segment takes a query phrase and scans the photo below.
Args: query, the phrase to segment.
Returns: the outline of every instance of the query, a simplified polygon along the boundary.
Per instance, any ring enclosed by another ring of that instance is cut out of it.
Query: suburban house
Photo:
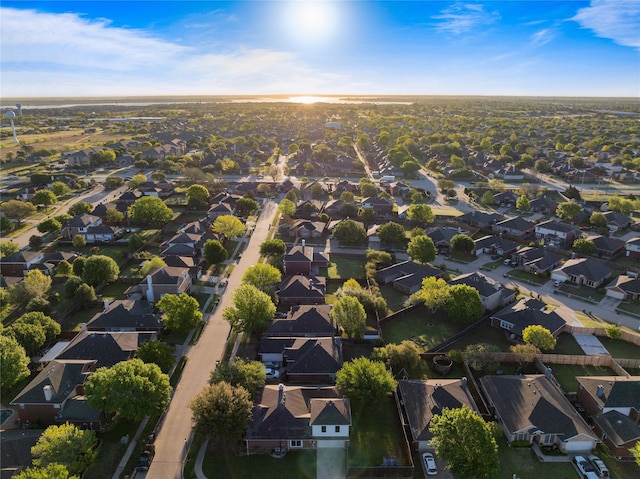
[[[434,227],[427,230],[426,231],[427,236],[431,238],[435,245],[437,250],[447,252],[449,251],[451,239],[458,234],[468,234],[468,232],[463,230],[459,228],[447,227]]]
[[[408,260],[381,269],[376,272],[376,280],[381,284],[387,284],[391,283],[396,290],[408,295],[415,293],[421,288],[423,279],[427,277],[442,277],[442,270],[426,265]]]
[[[345,201],[341,199],[337,199],[328,201],[324,206],[323,213],[326,213],[329,217],[334,218],[344,218],[350,215],[344,214],[350,210],[357,213],[358,209],[358,205],[352,201]]]
[[[594,431],[610,449],[614,456],[631,458],[631,450],[640,440],[640,376],[627,377],[617,376],[610,376],[598,377],[592,376],[590,377],[577,377],[578,383],[577,399],[594,421]]]
[[[504,257],[516,252],[520,244],[514,241],[506,239],[497,235],[488,235],[475,240],[474,239],[475,247],[475,252],[476,256],[480,254],[496,254]]]
[[[493,230],[497,232],[524,239],[532,237],[535,229],[535,223],[527,220],[519,216],[511,218],[498,222],[493,226]]]
[[[522,181],[524,178],[524,173],[513,165],[508,165],[500,169],[495,172],[495,177],[503,179],[505,181]]]
[[[131,359],[135,356],[136,351],[141,344],[146,341],[157,339],[157,333],[152,331],[144,332],[104,332],[88,331],[84,330],[77,334],[63,350],[59,353],[55,359],[59,360],[63,359],[70,360],[95,360],[97,368],[102,367],[110,367],[119,362]]]
[[[44,258],[44,253],[31,251],[19,251],[0,258],[0,270],[3,276],[23,277],[36,263],[41,263]]]
[[[160,332],[163,326],[161,321],[159,315],[153,314],[153,309],[148,302],[142,300],[136,301],[130,300],[117,300],[110,303],[105,300],[105,310],[94,315],[89,321],[86,326],[87,331],[120,332],[145,331],[151,331]]]
[[[300,305],[302,304],[313,305],[325,304],[326,286],[326,279],[323,277],[319,277],[311,275],[296,274],[285,277],[279,286],[277,293],[280,303],[286,305]]]
[[[122,205],[130,206],[136,201],[144,196],[141,192],[137,191],[126,191],[117,199],[117,204]]]
[[[297,245],[290,248],[288,252],[284,255],[283,262],[284,271],[285,275],[300,274],[304,274],[309,275],[314,267],[327,267],[329,262],[328,254],[321,252],[316,252],[313,247],[305,245],[304,240],[301,245]]]
[[[530,247],[524,247],[511,255],[512,260],[518,265],[522,266],[524,270],[537,274],[541,274],[550,271],[558,266],[564,258],[561,255],[554,253],[542,248]]]
[[[599,439],[558,387],[545,375],[488,375],[480,378],[480,386],[495,417],[502,426],[508,442],[520,441],[535,442],[542,446],[556,446],[564,453],[588,452],[594,449]]]
[[[592,241],[596,249],[596,255],[608,259],[613,259],[623,254],[625,250],[625,241],[614,237],[607,237],[600,235],[593,235],[586,238],[587,240]]]
[[[111,149],[104,147],[99,148],[97,147],[90,147],[68,154],[64,154],[67,158],[70,167],[79,166],[83,166],[88,165],[91,161],[94,155],[102,151]]]
[[[16,408],[20,421],[48,425],[68,422],[94,429],[100,429],[104,418],[100,412],[87,405],[84,396],[84,385],[88,376],[97,369],[96,360],[56,360],[49,362],[37,376],[9,403]]]
[[[288,382],[308,384],[329,384],[335,382],[336,373],[343,365],[342,345],[341,338],[336,336],[319,338],[301,337],[288,338],[284,337],[269,337],[263,336],[260,341],[258,352],[261,362],[277,362],[283,365],[281,372],[285,371]]]
[[[519,197],[517,194],[512,191],[506,191],[494,194],[493,197],[494,204],[501,206],[506,206],[510,207],[514,207]]]
[[[491,229],[494,224],[504,219],[504,216],[498,213],[492,212],[474,210],[466,213],[456,219],[459,221],[470,226],[485,229]]]
[[[606,295],[621,300],[640,300],[640,280],[637,276],[633,277],[622,274],[617,277],[615,283],[610,285],[606,286]]]
[[[87,214],[84,214],[75,216],[67,221],[61,230],[61,234],[64,239],[71,240],[77,235],[80,234],[84,236],[87,232],[88,228],[102,225],[102,220],[100,217]]]
[[[192,283],[192,279],[187,268],[180,268],[167,266],[159,269],[148,275],[145,280],[129,288],[126,293],[129,298],[135,295],[142,295],[150,302],[154,302],[158,300],[166,294],[174,294],[189,293]]]
[[[292,216],[293,218],[316,219],[318,216],[319,211],[323,208],[325,202],[318,200],[308,200],[304,201],[300,201],[296,206],[295,211]]]
[[[603,215],[607,221],[607,226],[610,232],[614,233],[621,230],[629,228],[632,219],[628,216],[616,211],[608,211],[603,213]]]
[[[235,209],[228,203],[218,203],[211,206],[208,211],[208,218],[213,221],[214,220],[221,216],[234,215]]]
[[[362,208],[372,208],[378,217],[390,217],[393,212],[393,207],[394,205],[393,201],[385,198],[375,197],[369,197],[364,199],[363,199],[361,204]]]
[[[398,395],[403,413],[402,418],[403,426],[411,432],[410,440],[414,450],[424,450],[431,447],[429,443],[432,437],[429,428],[430,421],[435,416],[440,414],[444,408],[455,409],[465,407],[477,412],[477,406],[467,386],[467,377],[459,379],[407,380],[398,380]]]
[[[557,210],[558,202],[546,198],[543,196],[530,200],[529,204],[530,206],[530,211],[537,213],[548,214],[553,214]]]
[[[324,234],[327,224],[321,221],[314,221],[301,219],[296,221],[289,227],[288,234],[290,237],[307,238],[319,238]]]
[[[554,311],[545,311],[545,303],[536,299],[531,298],[527,299],[522,299],[516,303],[492,315],[490,319],[492,326],[504,330],[510,341],[522,341],[522,334],[524,329],[532,325],[539,325],[550,331],[555,338],[565,329],[566,321]]]
[[[492,311],[501,308],[515,300],[516,295],[515,291],[507,288],[501,283],[494,280],[479,272],[473,272],[460,275],[449,281],[449,285],[452,286],[459,284],[464,284],[472,287],[478,290],[482,303],[483,307],[485,311]]]
[[[570,282],[577,285],[584,285],[593,288],[598,288],[611,276],[612,272],[610,268],[599,262],[588,258],[577,258],[568,260],[559,268],[552,271],[551,278],[553,280],[564,282]]]
[[[640,258],[640,238],[634,238],[628,240],[625,245],[626,257]]]
[[[266,329],[264,336],[273,337],[331,337],[336,335],[337,331],[336,325],[330,316],[332,306],[322,304],[313,306],[305,305],[293,306],[290,310],[286,318],[278,319],[274,319]]]
[[[551,220],[550,220],[537,224],[535,228],[535,234],[537,239],[544,239],[545,242],[557,247],[570,247],[576,239],[581,238],[581,231],[576,226]]]
[[[320,387],[288,386],[281,385],[266,385],[253,411],[253,415],[245,436],[247,451],[256,450],[273,450],[284,451],[300,449],[335,448],[346,448],[349,442],[349,429],[351,425],[351,413],[349,400],[342,397],[335,387]]]

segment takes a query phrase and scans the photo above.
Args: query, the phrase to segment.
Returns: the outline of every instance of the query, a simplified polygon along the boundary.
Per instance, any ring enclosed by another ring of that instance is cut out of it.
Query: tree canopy
[[[458,252],[470,254],[475,250],[475,243],[471,237],[466,234],[458,233],[451,238],[450,245],[452,250]]]
[[[120,273],[118,265],[111,257],[104,255],[93,255],[86,259],[82,273],[82,277],[83,281],[90,285],[94,286],[115,281],[118,277]]]
[[[10,200],[4,202],[0,204],[0,211],[2,211],[7,218],[14,220],[21,224],[22,220],[36,213],[37,210],[35,205],[30,202],[25,202],[18,200]]]
[[[576,219],[576,217],[582,213],[582,206],[576,202],[570,201],[572,202],[563,202],[558,204],[556,211],[556,215],[560,218],[572,222]]]
[[[242,197],[236,201],[236,209],[241,216],[247,217],[257,211],[259,207],[259,205],[254,199],[246,197]]]
[[[204,251],[203,253],[204,257],[209,264],[216,264],[220,263],[224,261],[228,258],[228,252],[221,242],[214,239],[210,239],[205,242],[203,249]]]
[[[140,420],[148,415],[159,414],[169,402],[171,389],[168,376],[155,364],[145,363],[138,358],[120,362],[109,368],[100,368],[88,378],[85,389],[88,404],[96,409],[109,413],[116,413],[125,418],[135,420]]]
[[[93,211],[94,207],[91,203],[82,201],[76,203],[69,207],[68,213],[73,216],[79,216],[83,214],[87,214]]]
[[[30,302],[42,299],[46,299],[52,284],[52,280],[50,276],[46,275],[39,270],[35,269],[28,272],[25,276],[22,282],[16,283],[9,288],[9,302],[15,305],[28,308]]]
[[[364,404],[373,404],[390,395],[397,387],[397,382],[381,361],[373,361],[365,357],[358,357],[349,362],[345,362],[342,368],[337,372],[336,379],[336,385],[350,400]]]
[[[419,224],[432,224],[435,220],[435,216],[430,206],[425,204],[413,204],[408,207],[407,213],[407,217],[411,220],[416,222]]]
[[[47,427],[31,450],[34,465],[38,467],[46,467],[51,464],[60,464],[66,467],[70,473],[80,475],[92,465],[97,455],[96,447],[98,442],[95,433],[88,429],[83,430],[69,423],[54,425]]]
[[[352,296],[343,296],[335,302],[330,312],[331,318],[335,321],[338,326],[342,327],[347,335],[351,338],[360,338],[363,336],[366,324],[366,313],[364,308],[358,299]]]
[[[424,235],[420,235],[412,238],[409,243],[407,249],[407,254],[414,260],[423,263],[428,263],[434,260],[436,256],[436,248],[434,242],[429,236]]]
[[[427,308],[431,309],[434,314],[436,310],[441,307],[446,306],[450,298],[449,291],[450,287],[443,278],[427,277],[422,280],[422,286],[420,290],[414,294],[413,298],[416,300],[422,300]]]
[[[193,209],[200,208],[207,206],[209,200],[210,194],[207,188],[200,184],[192,184],[187,190],[185,194],[187,199],[187,203],[188,207]]]
[[[221,362],[211,374],[210,383],[215,384],[224,381],[235,387],[241,386],[245,388],[250,394],[252,401],[256,400],[260,391],[265,384],[266,378],[266,373],[264,365],[258,361],[245,360],[239,357],[235,357],[231,365],[226,361]]]
[[[2,334],[0,337],[0,384],[2,389],[8,388],[25,378],[29,376],[30,372],[28,366],[30,361],[26,354],[25,349],[12,337]]]
[[[19,251],[21,247],[17,243],[11,240],[2,240],[0,243],[0,258],[10,255]]]
[[[49,206],[56,203],[58,199],[54,192],[46,189],[42,189],[33,194],[32,200],[34,204],[39,205]]]
[[[406,239],[405,234],[405,230],[403,226],[397,223],[393,222],[387,222],[381,226],[378,230],[378,235],[381,241],[388,243],[403,243]]]
[[[489,426],[478,414],[467,407],[465,406],[456,409],[444,408],[441,413],[432,418],[428,427],[433,436],[432,443],[435,447],[437,455],[447,460],[452,473],[467,478],[471,477],[487,479],[493,477],[499,466],[498,446]]]
[[[286,244],[280,239],[272,239],[266,240],[260,245],[260,255],[266,257],[275,257],[283,255],[286,251]]]
[[[274,287],[281,282],[282,277],[281,276],[280,270],[269,264],[261,264],[260,263],[248,267],[242,277],[242,282],[245,283],[250,284],[262,291],[268,293],[273,290]]]
[[[234,238],[239,236],[243,234],[245,229],[244,225],[237,217],[230,215],[223,215],[216,218],[212,226],[212,230],[217,233],[222,234],[226,238]]]
[[[168,373],[175,361],[175,357],[173,354],[173,346],[158,340],[150,340],[142,343],[136,351],[136,357],[146,363],[152,363],[158,365],[163,373]]]
[[[549,351],[554,349],[556,344],[556,339],[554,338],[549,330],[540,325],[529,325],[523,331],[522,336],[525,343],[534,345],[539,349],[543,351]]]
[[[471,322],[481,319],[483,312],[483,307],[481,299],[477,289],[464,284],[459,284],[449,287],[449,299],[447,303],[447,313],[453,318],[466,322]]]
[[[340,243],[351,245],[356,245],[363,244],[366,240],[367,234],[364,228],[358,223],[352,220],[346,220],[337,224],[333,230],[333,234]]]
[[[79,479],[79,477],[75,475],[70,475],[67,467],[62,464],[52,463],[44,467],[29,467],[17,474],[13,479]]]
[[[596,251],[596,247],[593,241],[584,238],[580,238],[575,240],[572,246],[573,250],[578,253],[586,255],[593,255]]]
[[[146,276],[151,273],[159,269],[163,268],[167,266],[166,262],[159,256],[154,256],[149,259],[144,261],[141,266],[139,272],[141,276]]]
[[[296,209],[296,206],[294,202],[290,200],[285,198],[280,203],[278,207],[278,209],[282,215],[291,217],[290,216],[294,214]]]
[[[268,325],[273,318],[276,308],[269,295],[261,291],[251,284],[243,284],[233,292],[232,299],[235,306],[225,308],[223,312],[223,318],[230,323],[233,329],[237,331],[242,331],[246,333],[261,333]]]
[[[149,196],[143,196],[135,201],[128,209],[128,216],[133,222],[145,225],[151,225],[169,222],[173,217],[173,211],[165,204],[163,200],[157,197]]]
[[[163,312],[162,321],[167,328],[173,331],[188,331],[196,326],[202,319],[202,315],[198,301],[193,297],[184,292],[179,294],[165,294],[155,305]]]
[[[380,348],[374,348],[373,358],[385,362],[395,374],[399,373],[403,368],[410,373],[417,370],[422,360],[420,356],[421,351],[413,341],[409,340],[405,340],[398,344],[390,343]]]

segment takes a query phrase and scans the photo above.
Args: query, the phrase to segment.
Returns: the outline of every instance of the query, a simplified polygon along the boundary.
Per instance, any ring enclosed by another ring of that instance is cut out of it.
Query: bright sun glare
[[[314,1],[301,0],[284,4],[286,9],[285,16],[285,24],[287,29],[292,37],[292,41],[311,45],[324,43],[330,39],[336,31],[338,22],[337,2],[329,1]]]

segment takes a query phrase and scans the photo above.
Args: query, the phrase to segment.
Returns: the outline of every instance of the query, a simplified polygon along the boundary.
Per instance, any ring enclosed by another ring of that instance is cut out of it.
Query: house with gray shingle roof
[[[392,283],[394,289],[408,295],[415,293],[421,288],[423,279],[429,277],[442,277],[442,270],[426,265],[407,260],[381,269],[376,272],[376,279],[382,284]]]
[[[481,389],[495,417],[502,426],[508,442],[520,441],[535,442],[542,446],[556,446],[564,453],[588,452],[595,448],[599,440],[596,435],[565,396],[563,392],[544,375],[534,375],[496,376],[488,375],[480,378]]]
[[[516,252],[520,244],[497,235],[488,235],[475,240],[474,239],[475,247],[475,251],[476,255],[483,254],[497,254],[501,256],[507,256]]]
[[[299,305],[304,304],[324,304],[326,292],[326,279],[323,277],[318,277],[312,275],[308,276],[300,274],[297,274],[286,277],[281,283],[277,292],[279,300],[282,304],[295,304]]]
[[[264,335],[271,337],[318,337],[335,336],[337,332],[335,322],[330,318],[331,305],[318,304],[320,305],[303,305],[293,306],[290,310],[286,318],[280,319],[274,319],[265,331]]]
[[[507,288],[501,283],[492,279],[481,273],[477,272],[473,272],[459,275],[448,282],[452,286],[460,284],[464,284],[472,287],[478,290],[483,307],[485,311],[492,311],[505,306],[515,300],[516,292]]]
[[[617,257],[623,254],[625,249],[625,241],[614,237],[607,237],[600,235],[593,235],[586,238],[588,240],[593,242],[596,249],[596,255],[603,258],[612,259]]]
[[[110,367],[119,362],[133,358],[139,346],[145,341],[157,339],[157,332],[110,332],[82,331],[59,353],[55,359],[92,360],[96,360],[96,367]]]
[[[535,228],[535,235],[537,239],[544,239],[546,242],[558,247],[564,246],[568,247],[572,245],[575,240],[581,237],[581,231],[574,225],[563,223],[553,220],[550,220],[537,224]]]
[[[521,265],[525,271],[533,272],[535,274],[541,274],[545,272],[550,271],[558,266],[564,258],[563,256],[551,252],[543,248],[525,247],[512,254],[511,258],[517,265]]]
[[[575,258],[567,261],[560,267],[552,271],[551,279],[565,282],[569,282],[578,285],[584,285],[593,288],[599,288],[612,274],[612,269],[601,263],[595,260],[587,258]]]
[[[631,277],[627,275],[619,275],[616,279],[615,284],[613,284],[606,286],[606,294],[611,297],[623,300],[640,300],[640,279],[637,277]]]
[[[527,299],[523,299],[513,305],[506,308],[496,313],[491,316],[491,326],[502,329],[511,341],[521,341],[523,330],[532,325],[539,325],[550,331],[555,338],[565,329],[566,321],[554,311],[545,311],[545,303],[531,298]]]
[[[519,216],[511,218],[508,218],[502,221],[498,222],[493,226],[493,230],[499,233],[503,233],[520,238],[527,238],[533,235],[535,228],[535,223],[527,220]]]
[[[628,216],[616,211],[607,211],[602,214],[607,219],[607,226],[610,232],[613,233],[618,231],[629,227],[631,223],[631,218]]]
[[[34,264],[41,263],[44,258],[44,252],[24,251],[19,251],[0,258],[0,270],[3,276],[23,277]]]
[[[87,324],[86,329],[90,331],[115,332],[150,331],[161,332],[163,325],[158,314],[153,314],[153,309],[147,301],[117,300],[109,304],[105,310],[94,315]]]

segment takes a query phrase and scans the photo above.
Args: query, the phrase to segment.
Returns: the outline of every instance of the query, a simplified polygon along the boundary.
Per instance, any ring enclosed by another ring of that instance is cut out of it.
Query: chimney
[[[552,369],[548,367],[545,370],[545,377],[550,380],[552,376]]]
[[[108,299],[105,299],[104,302],[104,311],[107,311],[109,309],[110,303]]]
[[[302,239],[301,244],[301,245],[304,250],[306,242],[305,239]]]
[[[461,380],[461,387],[463,390],[467,390],[467,377],[462,377]]]
[[[278,387],[278,403],[284,403],[284,384],[280,383]]]
[[[155,301],[153,289],[153,284],[151,275],[147,275],[147,299],[150,303]]]
[[[604,398],[604,386],[602,385],[598,385],[597,388],[596,392],[596,396],[602,399]]]
[[[53,389],[51,385],[45,385],[43,388],[44,397],[46,401],[51,401],[52,399],[53,393]]]

